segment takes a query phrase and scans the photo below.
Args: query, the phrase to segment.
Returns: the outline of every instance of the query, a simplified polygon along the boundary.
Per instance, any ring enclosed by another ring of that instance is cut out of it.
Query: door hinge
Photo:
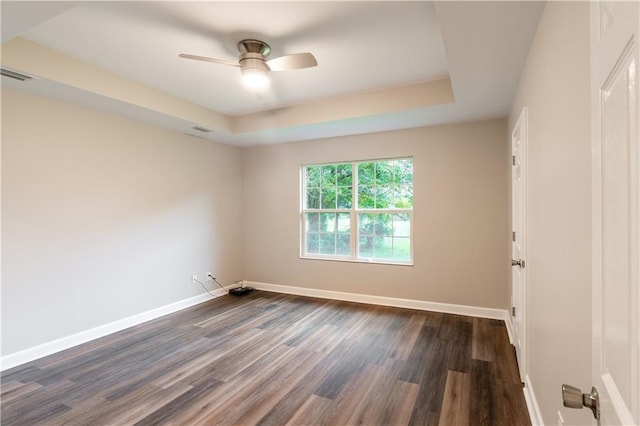
[[[516,312],[516,308],[514,307],[512,307],[511,312],[512,316],[514,316],[515,318]]]
[[[512,241],[515,242],[516,240],[516,232],[514,231],[512,231]]]
[[[515,166],[516,164],[516,157],[514,156],[512,156],[512,165]]]

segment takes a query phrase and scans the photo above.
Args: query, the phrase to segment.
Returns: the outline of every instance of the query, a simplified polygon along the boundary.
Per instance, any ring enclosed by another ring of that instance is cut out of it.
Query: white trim
[[[221,289],[215,289],[211,295],[203,294],[170,304],[87,330],[21,351],[4,356],[0,360],[0,372],[5,370],[90,341],[189,307],[223,295],[227,293]],[[454,314],[501,320],[505,322],[510,341],[512,340],[511,323],[508,311],[501,309],[479,307],[379,296],[307,288],[248,281],[243,281],[242,286],[250,286],[260,290],[296,295],[354,302]]]
[[[607,391],[610,402],[622,425],[632,425],[636,424],[631,411],[627,405],[624,398],[621,394],[616,382],[609,372],[605,374],[602,374],[602,381]]]
[[[532,384],[529,376],[527,375],[524,380],[525,380],[525,385],[523,389],[524,396],[527,407],[532,425],[533,426],[544,426],[542,415],[536,399]]]
[[[310,260],[346,262],[358,263],[373,264],[391,265],[400,266],[414,266],[413,260],[409,263],[410,262],[389,261],[373,258],[364,258],[340,257],[328,255],[318,255],[315,254],[311,255],[300,255],[299,259],[306,260]]]
[[[260,290],[304,296],[362,303],[438,312],[501,320],[505,321],[508,316],[508,311],[501,309],[489,308],[416,300],[351,293],[317,289],[248,281],[244,281],[244,284]]]
[[[508,311],[504,319],[505,325],[509,339],[510,344],[514,345],[514,341],[513,334],[514,334],[513,329],[513,324],[512,317]]]
[[[222,291],[222,289],[218,289],[209,294],[202,294],[140,313],[109,323],[30,348],[4,356],[0,360],[0,372],[5,370],[84,343],[160,317],[198,304],[214,298],[219,297],[227,293]]]

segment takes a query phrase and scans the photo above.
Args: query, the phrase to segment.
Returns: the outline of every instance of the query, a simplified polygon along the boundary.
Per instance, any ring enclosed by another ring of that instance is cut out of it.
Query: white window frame
[[[409,208],[393,208],[387,209],[365,208],[358,208],[358,164],[411,159],[413,164],[413,156],[351,161],[340,161],[324,163],[315,163],[303,164],[300,169],[300,258],[304,259],[334,261],[341,261],[362,263],[385,264],[408,266],[414,266],[414,235],[413,206]],[[410,253],[409,260],[405,261],[389,259],[359,257],[359,214],[405,214],[409,216],[409,247]],[[352,206],[348,209],[310,209],[305,207],[306,199],[306,167],[334,165],[351,164],[352,170]],[[306,213],[350,213],[350,255],[307,253],[306,228]],[[415,193],[414,180],[412,180],[413,193]]]

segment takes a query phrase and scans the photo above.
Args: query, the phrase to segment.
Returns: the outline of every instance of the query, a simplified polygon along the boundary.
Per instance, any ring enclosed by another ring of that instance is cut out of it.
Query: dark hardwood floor
[[[281,425],[287,424],[446,425],[530,425],[514,355],[503,322],[446,314],[309,298],[257,291],[244,297],[225,296],[9,370],[2,374],[1,412],[3,425],[65,425],[246,424]]]

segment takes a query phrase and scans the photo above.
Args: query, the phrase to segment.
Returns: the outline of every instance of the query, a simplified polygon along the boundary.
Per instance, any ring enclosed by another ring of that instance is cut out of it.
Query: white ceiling
[[[2,66],[39,77],[23,84],[4,77],[1,84],[113,112],[157,125],[238,146],[311,139],[461,121],[500,117],[507,114],[544,2],[469,2],[383,1],[211,2],[2,2]],[[312,52],[320,64],[314,68],[270,73],[271,89],[262,93],[251,92],[241,86],[239,68],[178,58],[180,52],[231,60],[237,59],[237,42],[244,38],[258,38],[272,45],[271,57],[306,51]],[[195,124],[214,130],[204,135],[191,129]]]

